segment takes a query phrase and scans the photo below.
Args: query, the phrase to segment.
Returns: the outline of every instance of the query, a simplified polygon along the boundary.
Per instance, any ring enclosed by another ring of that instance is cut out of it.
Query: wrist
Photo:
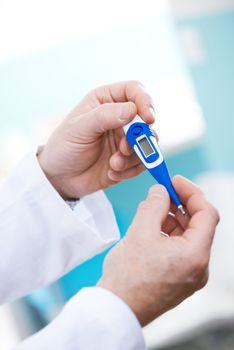
[[[53,187],[64,200],[68,201],[72,201],[79,200],[79,198],[74,198],[74,196],[70,195],[69,196],[69,192],[66,188],[65,184],[68,183],[68,179],[67,182],[63,177],[59,175],[51,174],[46,165],[47,163],[44,156],[43,147],[39,147],[39,149],[36,156],[39,164],[41,168],[47,179]]]
[[[137,298],[132,297],[132,295],[130,291],[125,291],[121,288],[121,284],[116,287],[115,287],[110,283],[102,279],[100,279],[97,284],[97,288],[98,287],[102,288],[114,294],[115,295],[125,303],[131,310],[134,314],[138,321],[141,326],[142,327],[148,324],[143,313],[142,314],[140,302],[139,304],[136,299]]]

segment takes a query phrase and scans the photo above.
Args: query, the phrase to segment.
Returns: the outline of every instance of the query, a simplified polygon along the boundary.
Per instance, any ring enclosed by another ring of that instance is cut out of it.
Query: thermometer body
[[[139,116],[137,116],[133,119],[134,120],[123,127],[128,142],[138,157],[147,169],[160,185],[161,184],[165,186],[169,194],[171,199],[182,213],[184,214],[184,210],[182,205],[173,187],[167,167],[160,149],[156,139],[149,125],[144,122]]]

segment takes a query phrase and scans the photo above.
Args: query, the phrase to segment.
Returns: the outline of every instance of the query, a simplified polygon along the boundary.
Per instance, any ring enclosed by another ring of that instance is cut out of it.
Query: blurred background
[[[144,329],[148,349],[203,350],[234,350],[234,225],[233,221],[234,167],[234,0],[134,0],[101,0],[97,1],[85,0],[0,0],[0,179],[5,177],[22,157],[36,146],[43,143],[62,117],[66,115],[88,91],[99,85],[130,79],[139,80],[145,85],[154,98],[157,114],[156,129],[160,137],[160,143],[172,174],[180,173],[198,183],[221,212],[221,220],[214,244],[210,270],[210,280],[206,288],[155,321]],[[0,350],[9,350],[18,342],[43,327],[54,318],[68,299],[84,286],[93,286],[100,277],[104,253],[75,269],[48,288],[39,290],[16,302],[0,307]],[[137,205],[145,196],[153,181],[148,173],[105,191],[114,208],[121,234],[124,235],[134,215]]]

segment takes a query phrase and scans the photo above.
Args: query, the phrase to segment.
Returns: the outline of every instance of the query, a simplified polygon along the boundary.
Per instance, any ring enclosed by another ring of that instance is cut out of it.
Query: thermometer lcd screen
[[[145,156],[146,157],[147,157],[155,153],[155,152],[148,140],[146,136],[142,137],[139,141],[138,139],[138,143]]]

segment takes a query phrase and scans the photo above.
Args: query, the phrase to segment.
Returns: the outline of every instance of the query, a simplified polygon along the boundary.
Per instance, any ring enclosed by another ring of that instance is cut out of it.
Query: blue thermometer
[[[124,126],[124,131],[126,135],[127,140],[131,147],[144,165],[151,174],[157,181],[160,185],[161,184],[165,186],[169,194],[171,199],[175,204],[183,215],[185,213],[184,209],[178,197],[172,184],[168,170],[162,154],[156,139],[149,125],[147,124],[137,115],[133,120],[133,121]]]

